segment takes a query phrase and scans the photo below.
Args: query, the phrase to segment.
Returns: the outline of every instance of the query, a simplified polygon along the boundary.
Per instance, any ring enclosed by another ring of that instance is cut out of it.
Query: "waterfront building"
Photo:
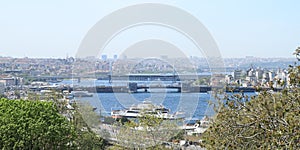
[[[226,75],[225,78],[225,83],[230,84],[232,83],[234,78],[233,77],[232,75]]]
[[[254,76],[254,70],[255,69],[251,68],[247,70],[247,76],[250,76],[248,77],[253,76]]]
[[[270,80],[269,76],[269,72],[264,72],[262,76],[262,78],[266,81],[264,82],[269,82]]]
[[[275,73],[271,71],[268,72],[270,81],[273,81],[275,76]]]
[[[239,70],[235,70],[234,73],[234,79],[236,80],[240,80],[242,77],[242,70],[238,69]]]
[[[252,82],[257,80],[256,76],[252,75],[253,76],[248,76],[244,79],[247,81]]]
[[[258,69],[255,71],[255,75],[258,80],[263,78],[263,70],[259,69]]]

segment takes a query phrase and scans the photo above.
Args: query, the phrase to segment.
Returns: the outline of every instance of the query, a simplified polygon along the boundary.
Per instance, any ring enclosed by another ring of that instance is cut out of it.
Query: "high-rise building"
[[[119,56],[115,54],[113,57],[113,58],[115,61],[118,57]]]
[[[107,54],[106,56],[105,54],[101,56],[101,59],[105,61],[107,60]]]

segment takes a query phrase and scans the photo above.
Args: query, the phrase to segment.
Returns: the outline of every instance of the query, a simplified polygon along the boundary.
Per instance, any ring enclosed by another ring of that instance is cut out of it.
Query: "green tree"
[[[0,101],[0,142],[0,147],[3,149],[64,149],[71,148],[76,135],[74,127],[68,122],[66,118],[60,115],[57,110],[54,106],[52,102],[31,101],[19,100],[9,100],[2,98]]]
[[[177,125],[177,120],[164,120],[153,115],[143,114],[138,118],[136,119],[138,120],[126,122],[124,125],[118,126],[117,140],[118,140],[119,145],[129,148],[141,148],[143,149],[148,148],[157,149],[161,149],[160,145],[164,142],[166,142],[170,140],[177,135],[180,131]]]
[[[300,87],[299,89],[300,81],[300,66],[291,66],[289,71],[290,85],[280,92],[275,93],[267,91],[262,91],[258,96],[248,97],[241,94],[227,95],[224,98],[226,101],[221,107],[215,119],[210,127],[203,135],[203,145],[209,149],[300,149]],[[299,56],[300,50],[297,50],[295,55]]]
[[[77,128],[90,128],[88,129],[94,128],[100,125],[100,115],[96,113],[91,105],[87,103],[82,103],[84,102],[80,103],[73,104],[74,109],[75,107],[74,120],[74,124],[77,125]]]
[[[108,144],[103,138],[96,134],[96,130],[100,123],[100,117],[93,109],[89,104],[85,103],[77,103],[73,104],[74,109],[73,116],[73,117],[71,121],[74,126],[75,126],[76,130],[77,137],[76,140],[77,147],[80,149],[86,149],[90,150],[97,149],[104,149]]]

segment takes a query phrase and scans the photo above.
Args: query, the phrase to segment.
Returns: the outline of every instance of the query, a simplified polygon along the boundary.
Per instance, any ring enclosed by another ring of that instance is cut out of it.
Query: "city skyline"
[[[44,58],[64,58],[67,56],[75,56],[79,45],[82,39],[92,26],[105,16],[118,9],[128,6],[145,2],[161,3],[177,7],[188,12],[202,22],[214,38],[218,45],[223,58],[242,58],[248,56],[260,57],[264,58],[269,57],[293,57],[292,54],[296,48],[300,45],[300,21],[297,19],[300,15],[297,10],[298,1],[288,1],[291,3],[276,1],[260,1],[242,2],[238,1],[214,2],[195,1],[188,3],[181,1],[167,1],[161,2],[157,0],[147,1],[115,1],[111,2],[97,1],[91,1],[90,3],[75,1],[66,1],[36,2],[32,1],[21,2],[16,3],[12,2],[0,2],[0,13],[5,14],[0,17],[2,21],[0,28],[1,35],[0,56]],[[116,54],[121,57],[120,52],[115,49],[122,50],[136,43],[133,39],[139,38],[146,39],[150,33],[154,33],[149,37],[169,41],[172,43],[186,43],[184,38],[176,32],[163,29],[164,35],[160,35],[156,32],[162,28],[145,27],[148,30],[141,35],[141,29],[134,29],[126,32],[118,37],[107,47],[108,52],[104,53],[110,57]],[[184,52],[194,48],[192,44],[188,43],[182,44],[178,47]]]

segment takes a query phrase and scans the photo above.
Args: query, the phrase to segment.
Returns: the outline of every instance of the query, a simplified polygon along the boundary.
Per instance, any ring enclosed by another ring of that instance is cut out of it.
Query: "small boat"
[[[166,119],[179,119],[181,118],[177,116],[177,113],[172,114],[171,112],[170,114],[170,109],[167,108],[162,105],[156,105],[152,103],[149,101],[146,100],[141,103],[136,105],[133,105],[127,109],[119,110],[112,110],[111,113],[112,118],[136,118],[141,117],[144,115],[151,115],[155,116],[159,118]]]
[[[73,91],[69,94],[72,95],[74,97],[93,97],[93,94],[89,93],[87,92],[89,91]]]

